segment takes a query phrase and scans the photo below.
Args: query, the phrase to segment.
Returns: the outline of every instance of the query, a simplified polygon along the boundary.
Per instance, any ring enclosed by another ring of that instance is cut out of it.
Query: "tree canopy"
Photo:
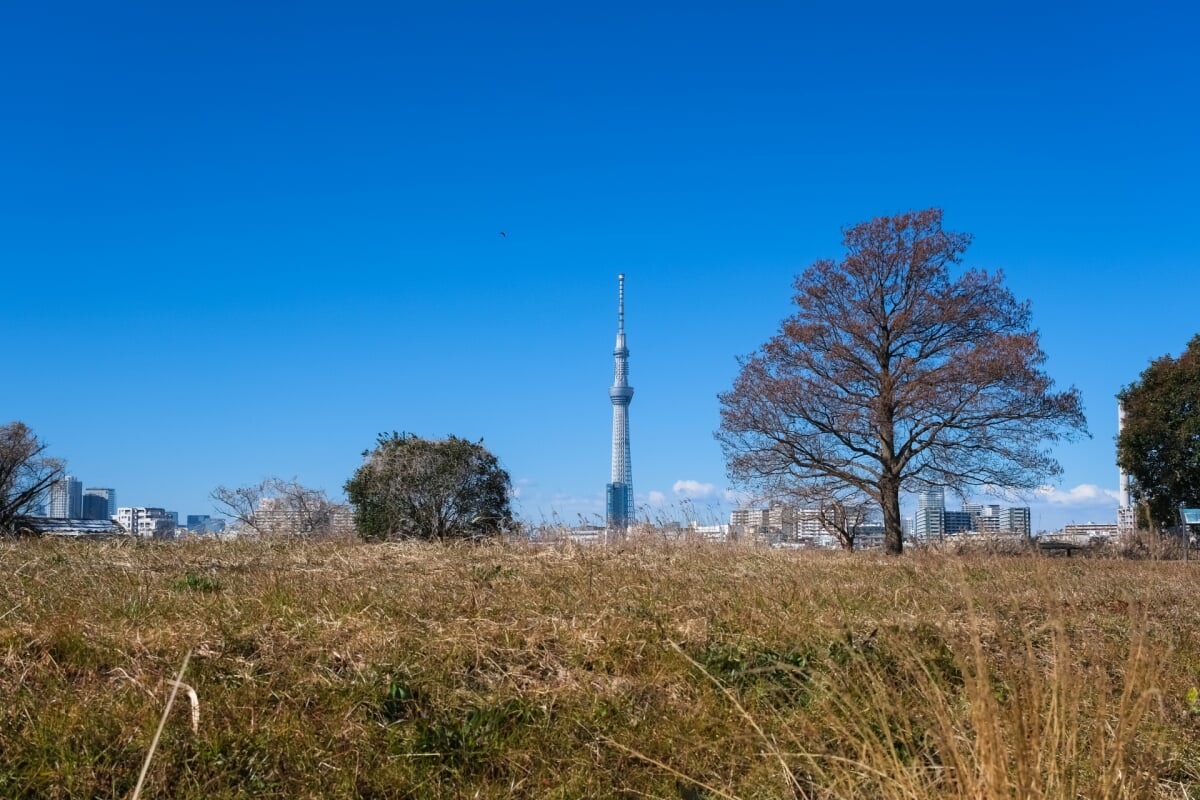
[[[813,507],[835,506],[833,517],[851,518],[837,508],[856,509],[868,502],[882,510],[886,551],[899,554],[904,546],[898,493],[942,485],[963,493],[970,486],[1030,489],[1062,471],[1044,443],[1087,433],[1078,389],[1054,392],[1027,302],[1017,302],[998,274],[968,269],[955,279],[949,273],[970,244],[970,235],[943,230],[941,210],[931,209],[871,219],[844,230],[844,259],[817,261],[794,280],[796,313],[784,320],[778,333],[757,351],[743,360],[732,390],[720,395],[722,421],[717,436],[726,454],[731,478],[766,495],[790,497]],[[843,545],[853,546],[844,531]]]
[[[509,501],[511,483],[509,475],[483,444],[451,436],[443,440],[424,439],[411,434],[394,432],[390,435],[380,434],[375,449],[363,452],[365,461],[344,487],[355,510],[355,525],[361,537],[371,540],[403,538],[436,539],[476,538],[497,535],[514,527]]]
[[[24,423],[15,421],[0,426],[0,535],[15,535],[23,518],[31,513],[35,505],[44,495],[51,485],[63,475],[63,461],[45,456],[46,447]]]
[[[1167,354],[1153,361],[1141,374],[1139,380],[1126,387],[1117,395],[1125,411],[1125,421],[1117,440],[1118,463],[1132,478],[1131,493],[1149,514],[1151,526],[1162,528],[1173,525],[1177,519],[1179,505],[1200,506],[1200,334],[1193,337],[1180,357],[1176,359]]]

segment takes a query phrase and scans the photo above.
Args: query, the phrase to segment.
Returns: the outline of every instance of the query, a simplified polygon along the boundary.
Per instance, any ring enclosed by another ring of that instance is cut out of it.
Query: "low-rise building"
[[[44,535],[83,539],[96,538],[108,538],[125,535],[114,520],[102,520],[36,517],[27,517],[17,525],[19,531]]]
[[[1055,534],[1049,535],[1070,539],[1080,540],[1103,539],[1108,539],[1116,537],[1120,531],[1118,524],[1112,523],[1076,523],[1068,524]]]
[[[117,509],[116,521],[121,528],[131,535],[143,538],[174,538],[176,525],[170,513],[163,508],[149,507],[122,507]]]
[[[349,535],[354,533],[353,511],[348,505],[323,502],[310,507],[298,507],[283,498],[262,498],[253,514],[250,526],[260,535],[271,536],[312,536]]]

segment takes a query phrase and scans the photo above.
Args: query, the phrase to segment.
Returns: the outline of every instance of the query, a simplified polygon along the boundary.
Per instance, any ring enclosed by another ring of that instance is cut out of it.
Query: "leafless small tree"
[[[843,549],[852,551],[864,525],[871,519],[873,503],[863,492],[837,481],[819,479],[806,482],[793,482],[782,476],[776,480],[765,477],[755,483],[757,494],[747,500],[747,505],[781,503],[792,508],[800,515],[794,518],[798,529],[804,518],[815,518],[823,532],[834,537]]]
[[[305,487],[295,479],[287,480],[275,477],[269,477],[256,484],[233,488],[219,486],[209,494],[218,512],[233,519],[238,526],[263,536],[305,536],[309,537],[326,536],[335,533],[337,520],[340,514],[350,515],[347,507],[330,501],[324,491]]]
[[[0,536],[17,535],[22,528],[21,521],[33,511],[35,505],[53,483],[64,475],[64,461],[44,456],[46,447],[23,422],[15,421],[0,427]]]
[[[859,489],[834,480],[818,480],[808,483],[789,486],[780,486],[775,496],[785,498],[797,507],[812,509],[825,532],[834,536],[844,549],[853,551],[860,530],[870,516],[871,500]]]

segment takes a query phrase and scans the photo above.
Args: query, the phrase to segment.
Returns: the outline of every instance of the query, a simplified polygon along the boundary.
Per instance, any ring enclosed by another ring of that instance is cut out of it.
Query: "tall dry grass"
[[[1194,566],[1168,562],[976,556],[791,553],[712,545],[626,545],[608,548],[251,542],[185,544],[0,542],[0,732],[0,797],[131,797],[176,680],[186,681],[203,711],[195,731],[186,705],[171,710],[149,764],[141,797],[280,797],[1041,798],[1200,797],[1200,615]],[[188,651],[187,677],[175,678]]]

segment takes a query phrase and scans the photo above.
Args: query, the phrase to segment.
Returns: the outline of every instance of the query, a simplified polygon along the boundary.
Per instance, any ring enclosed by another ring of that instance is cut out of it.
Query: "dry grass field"
[[[1024,557],[800,553],[708,545],[628,545],[610,548],[237,542],[172,544],[0,541],[0,796],[7,798],[131,797],[150,756],[140,797],[419,798],[1200,798],[1200,565],[1171,562]],[[183,687],[163,714],[184,659]]]

